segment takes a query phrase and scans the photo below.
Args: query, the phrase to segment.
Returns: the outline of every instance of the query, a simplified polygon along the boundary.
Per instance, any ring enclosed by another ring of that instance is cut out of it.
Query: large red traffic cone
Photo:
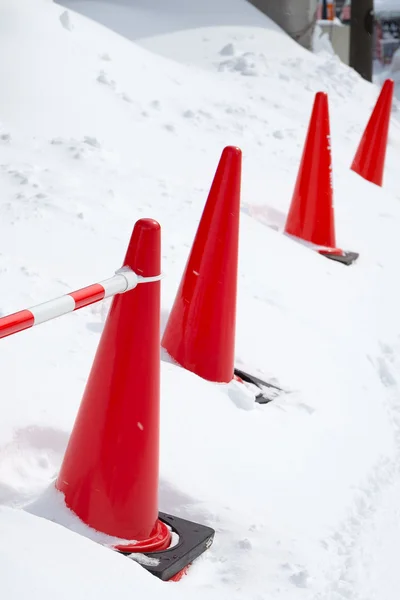
[[[392,103],[394,88],[394,81],[390,79],[386,79],[383,86],[358,148],[352,164],[351,169],[367,180],[379,186],[382,186],[385,160]]]
[[[137,285],[135,289],[115,297],[108,316],[56,485],[65,495],[66,504],[87,525],[103,533],[125,539],[138,541],[130,551],[143,552],[162,550],[168,547],[171,537],[169,529],[158,518],[159,409],[160,344],[160,281]],[[160,275],[160,225],[151,219],[142,219],[135,225],[124,263],[140,276],[148,277]]]
[[[330,126],[329,121],[328,98],[326,93],[318,92],[316,95],[300,166],[290,208],[285,227],[285,233],[299,238],[316,246],[319,251],[324,254],[342,255],[343,251],[336,247],[334,218],[330,140]]]
[[[234,374],[234,363],[239,225],[241,174],[241,149],[234,147],[226,147],[223,152],[209,194],[189,257],[162,340],[162,345],[178,364],[205,379],[215,382],[230,382]]]

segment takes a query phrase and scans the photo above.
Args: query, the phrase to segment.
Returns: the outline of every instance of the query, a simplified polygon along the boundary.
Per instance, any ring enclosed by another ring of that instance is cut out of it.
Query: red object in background
[[[368,122],[355,156],[352,164],[351,169],[367,180],[379,186],[382,186],[390,120],[394,87],[394,81],[388,78],[384,83],[381,91],[371,116]]]
[[[351,0],[346,0],[346,1],[342,9],[340,16],[340,20],[344,23],[350,23],[351,21]]]
[[[284,232],[320,247],[323,254],[343,254],[342,250],[336,248],[333,200],[331,155],[330,148],[330,132],[328,98],[326,93],[318,92],[315,98],[312,114],[292,200]]]
[[[159,411],[160,369],[160,281],[137,285],[135,289],[114,298],[98,348],[89,378],[56,484],[57,489],[64,493],[67,506],[87,525],[105,534],[129,540],[138,540],[138,544],[131,546],[130,552],[147,552],[163,550],[169,546],[171,537],[170,530],[158,518]],[[124,263],[138,275],[146,277],[160,275],[160,225],[151,219],[141,219],[135,225]],[[130,549],[126,546],[122,546],[124,552]]]
[[[173,359],[184,368],[195,373],[202,378],[215,382],[229,382],[233,379],[234,369],[238,251],[242,151],[235,147],[226,147],[223,151],[209,194],[189,257],[162,340],[162,345]]]

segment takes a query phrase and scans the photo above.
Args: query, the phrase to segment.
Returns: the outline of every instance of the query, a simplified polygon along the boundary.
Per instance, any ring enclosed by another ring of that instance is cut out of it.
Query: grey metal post
[[[351,16],[350,49],[350,66],[354,68],[365,80],[372,81],[373,36],[374,16],[374,0],[352,0],[351,5]]]
[[[312,46],[312,38],[314,29],[317,4],[317,0],[248,0],[255,6],[279,25],[286,32],[303,46],[309,50]]]

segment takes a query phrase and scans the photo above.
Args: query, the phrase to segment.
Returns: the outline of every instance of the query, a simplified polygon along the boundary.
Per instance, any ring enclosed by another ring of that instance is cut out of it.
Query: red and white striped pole
[[[114,276],[99,283],[93,284],[55,299],[37,305],[28,309],[22,310],[7,316],[0,317],[0,339],[61,316],[115,295],[124,293],[133,289],[140,283],[147,283],[160,280],[162,276],[160,275],[152,277],[141,277],[128,267],[124,267],[115,272]]]

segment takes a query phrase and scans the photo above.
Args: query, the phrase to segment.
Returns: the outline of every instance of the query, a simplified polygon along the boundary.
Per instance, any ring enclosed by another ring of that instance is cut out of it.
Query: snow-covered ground
[[[8,600],[99,599],[116,597],[270,600],[399,600],[400,574],[394,562],[400,548],[397,500],[400,484],[400,338],[398,269],[400,214],[398,179],[400,125],[397,101],[394,105],[383,190],[364,181],[348,168],[379,91],[328,54],[310,54],[299,47],[267,19],[239,0],[224,21],[224,2],[185,2],[186,7],[202,6],[203,19],[194,9],[189,20],[168,28],[157,10],[151,14],[157,31],[145,30],[139,44],[48,0],[0,0],[0,251],[1,315],[10,313],[110,276],[121,264],[134,221],[146,215],[161,222],[163,243],[162,324],[166,322],[222,148],[229,143],[243,148],[243,170],[236,364],[276,382],[288,392],[266,406],[237,406],[224,386],[210,384],[168,362],[162,362],[160,509],[216,528],[215,544],[196,562],[180,583],[162,583],[137,564],[82,536],[82,529],[51,488],[60,466],[109,305],[97,305],[1,341],[0,450],[0,592]],[[312,252],[282,234],[316,90],[330,93],[337,239],[341,247],[360,252],[360,261],[348,269]]]
[[[264,15],[245,0],[226,0],[194,2],[190,0],[149,0],[115,0],[111,2],[107,0],[56,0],[59,4],[95,20],[122,35],[132,40],[137,40],[189,29],[230,25],[246,27],[252,27],[259,26],[270,29],[277,29],[276,25],[265,19]]]

